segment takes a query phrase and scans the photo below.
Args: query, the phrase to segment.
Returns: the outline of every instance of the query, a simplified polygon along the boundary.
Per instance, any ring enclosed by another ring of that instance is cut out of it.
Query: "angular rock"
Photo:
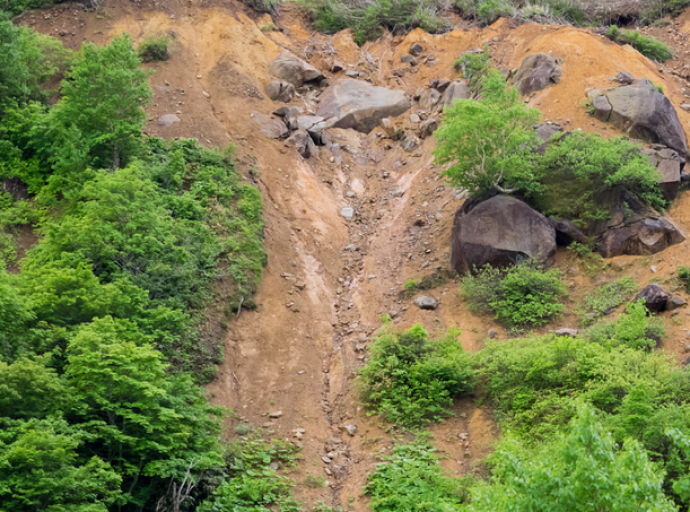
[[[296,87],[300,87],[308,82],[313,82],[324,78],[321,72],[306,62],[288,53],[283,53],[276,58],[272,63],[270,67],[270,72],[273,76],[286,81],[292,84]]]
[[[498,334],[498,333],[496,330],[492,329],[490,329],[487,334],[489,339],[495,339]]]
[[[173,123],[181,121],[179,117],[174,114],[167,114],[162,116],[157,119],[157,125],[163,128],[169,128]]]
[[[438,90],[439,92],[443,93],[448,87],[451,83],[451,81],[447,79],[439,79],[434,87],[434,88]]]
[[[642,299],[645,301],[645,305],[648,310],[653,313],[657,313],[662,311],[665,309],[667,301],[671,298],[669,293],[660,285],[655,283],[653,283],[646,286],[641,292],[637,294],[634,300],[635,301]]]
[[[527,259],[533,259],[542,264],[548,265],[552,264],[556,253],[556,232],[546,218],[521,201],[506,195],[498,195],[476,205],[466,214],[462,214],[462,208],[456,212],[452,233],[451,248],[451,264],[456,271],[462,275],[474,272],[487,264],[494,267],[503,268],[513,265]]]
[[[340,213],[345,219],[345,220],[349,221],[353,218],[354,214],[354,209],[351,207],[346,207],[342,208]]]
[[[606,123],[609,119],[612,109],[612,107],[609,101],[605,95],[601,95],[599,96],[595,96],[592,100],[592,105],[594,109],[594,117],[599,120]]]
[[[300,129],[307,130],[313,127],[314,125],[323,121],[323,117],[315,116],[308,115],[306,116],[300,116],[297,120],[298,128]]]
[[[671,311],[679,308],[686,305],[687,301],[682,298],[677,296],[672,296],[667,302],[665,308],[667,311]]]
[[[578,330],[576,329],[565,328],[555,331],[556,336],[557,335],[562,336],[569,336],[573,337],[578,335]]]
[[[559,83],[562,73],[561,60],[544,53],[539,53],[530,55],[524,59],[513,79],[514,84],[522,96],[526,96],[532,93],[545,88],[553,83]]]
[[[24,200],[29,197],[28,186],[20,178],[16,177],[10,178],[4,178],[2,181],[1,190],[5,193],[9,193],[14,201]]]
[[[419,139],[406,133],[401,145],[404,151],[409,152],[413,151],[419,147]]]
[[[634,85],[619,87],[606,92],[606,97],[612,108],[608,120],[612,125],[633,137],[653,143],[659,143],[675,150],[685,159],[689,156],[686,136],[673,105],[665,95],[659,92],[651,81],[647,79],[638,79]]]
[[[430,111],[436,106],[438,102],[441,97],[441,94],[438,90],[430,88],[425,90],[420,97],[419,102],[419,106],[422,110],[426,111]]]
[[[313,140],[315,144],[320,145],[327,145],[327,139],[323,132],[326,126],[325,122],[322,121],[315,124],[307,130],[307,131]]]
[[[538,124],[534,125],[535,131],[535,136],[547,142],[553,135],[562,131],[562,129],[559,125],[553,124]]]
[[[635,80],[635,79],[632,74],[629,73],[624,71],[619,71],[617,75],[618,81],[623,85],[628,85],[632,84]]]
[[[290,147],[295,147],[299,153],[303,158],[307,159],[315,155],[318,150],[311,137],[305,130],[298,130],[291,135],[285,142],[285,146]]]
[[[423,122],[420,126],[419,131],[419,138],[424,139],[433,134],[439,126],[439,124],[437,120],[433,118],[429,118]]]
[[[272,118],[264,114],[257,112],[253,112],[251,115],[252,119],[260,126],[260,130],[267,136],[274,139],[280,139],[286,137],[289,133],[288,129],[284,122],[280,120]]]
[[[392,140],[397,140],[401,139],[404,134],[403,130],[393,125],[392,121],[387,118],[381,119],[381,125],[384,131],[386,137]]]
[[[343,128],[351,128],[368,134],[383,118],[398,116],[409,109],[410,104],[403,91],[389,89],[382,87],[376,87],[364,81],[351,79],[342,79],[337,81],[322,94],[317,110],[316,115],[326,119],[328,127]]]
[[[461,80],[455,80],[449,84],[449,85],[444,92],[438,104],[438,110],[442,110],[445,106],[451,106],[456,99],[466,99],[470,98],[471,94],[470,90],[466,83]]]
[[[427,296],[423,296],[418,298],[413,302],[421,309],[428,310],[435,310],[438,306],[437,300],[431,297]]]
[[[401,56],[401,61],[404,63],[408,63],[412,65],[416,65],[416,61],[415,57],[409,54],[406,54]]]
[[[672,201],[676,196],[680,188],[681,182],[681,170],[685,162],[676,152],[668,148],[660,150],[650,150],[644,151],[648,156],[650,162],[657,170],[661,176],[660,185],[664,198],[668,201]]]
[[[266,95],[273,101],[280,101],[288,104],[294,97],[296,93],[295,86],[292,84],[284,81],[274,80],[267,84],[265,88]]]
[[[583,243],[587,242],[584,234],[574,223],[566,219],[557,220],[555,217],[551,216],[548,219],[549,223],[553,226],[556,232],[556,245],[567,246],[574,242]]]
[[[412,43],[409,50],[409,53],[414,56],[419,56],[423,51],[423,47],[418,43]]]

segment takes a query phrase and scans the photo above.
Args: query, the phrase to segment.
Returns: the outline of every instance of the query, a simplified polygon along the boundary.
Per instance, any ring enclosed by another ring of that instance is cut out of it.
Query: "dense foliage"
[[[605,32],[606,37],[619,44],[628,44],[647,57],[659,62],[664,62],[675,56],[674,53],[664,42],[657,40],[653,37],[644,35],[637,31],[633,30],[620,29],[615,25],[611,25]]]
[[[422,510],[430,512],[444,512],[460,510],[459,506],[468,501],[471,479],[452,478],[446,475],[441,467],[435,450],[427,444],[419,442],[408,444],[396,444],[391,455],[383,458],[383,462],[369,475],[364,491],[371,496],[370,506],[373,512],[412,512]]]
[[[468,310],[481,314],[492,313],[499,322],[510,327],[540,326],[559,316],[566,308],[559,300],[566,292],[558,270],[545,270],[532,262],[528,262],[505,269],[499,269],[488,266],[478,270],[477,274],[464,277],[461,282],[461,296],[468,304]]]
[[[227,300],[234,311],[241,302],[250,308],[264,261],[260,194],[235,172],[231,151],[224,155],[198,146],[194,140],[164,141],[143,136],[142,130],[151,93],[138,55],[129,36],[116,38],[104,48],[88,43],[68,61],[56,41],[0,21],[0,44],[9,51],[0,53],[0,177],[19,187],[18,198],[4,192],[0,199],[0,248],[4,266],[12,264],[20,273],[0,272],[0,511],[154,511],[185,478],[196,485],[192,498],[203,499],[218,487],[217,482],[200,483],[204,474],[223,478],[227,471],[220,442],[220,419],[226,412],[209,405],[198,382],[212,379],[221,356],[218,342],[204,339],[198,329],[218,279],[226,277],[231,285]],[[66,76],[55,106],[44,104],[43,83],[61,65]],[[18,263],[14,240],[18,233],[32,228],[41,237]]]
[[[370,361],[361,371],[359,383],[363,403],[382,415],[389,421],[411,427],[438,420],[448,414],[448,406],[457,395],[473,391],[473,369],[470,355],[464,352],[461,345],[456,339],[458,332],[451,329],[444,338],[431,339],[426,331],[418,324],[406,331],[398,333],[384,331],[370,348]]]
[[[583,304],[585,315],[594,315],[595,318],[601,316],[608,315],[618,306],[631,299],[637,289],[637,284],[631,276],[626,276],[598,287],[586,294]]]

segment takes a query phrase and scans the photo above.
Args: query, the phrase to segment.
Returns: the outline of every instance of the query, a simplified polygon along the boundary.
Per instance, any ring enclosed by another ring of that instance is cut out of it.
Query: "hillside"
[[[222,338],[224,355],[215,379],[205,387],[212,403],[236,411],[223,421],[223,439],[235,438],[236,426],[246,423],[273,431],[276,438],[299,442],[302,459],[288,475],[296,481],[295,498],[308,504],[318,501],[360,512],[370,510],[369,497],[361,492],[380,455],[389,453],[400,432],[362,406],[354,381],[386,313],[397,331],[419,323],[435,335],[457,326],[464,351],[478,353],[494,329],[499,342],[516,336],[489,315],[472,315],[459,292],[459,279],[450,265],[451,239],[455,213],[467,197],[445,184],[431,153],[437,141],[429,136],[410,152],[383,136],[380,125],[367,134],[344,128],[329,128],[330,139],[339,145],[339,152],[322,148],[308,160],[282,141],[266,137],[256,114],[270,115],[284,104],[268,98],[264,87],[273,80],[270,64],[285,51],[306,60],[333,82],[349,69],[371,84],[405,92],[411,97],[432,80],[455,79],[454,60],[464,52],[488,45],[493,68],[517,69],[530,54],[543,52],[563,61],[561,81],[529,96],[525,103],[541,111],[542,121],[610,138],[622,132],[588,114],[586,90],[613,87],[611,79],[621,70],[660,85],[676,110],[683,131],[690,134],[690,114],[681,108],[686,99],[690,11],[675,19],[671,26],[647,30],[674,48],[678,57],[659,65],[630,47],[617,45],[593,29],[523,23],[503,18],[484,29],[472,24],[441,34],[430,34],[418,28],[405,35],[388,35],[359,47],[349,29],[330,36],[315,33],[302,6],[284,1],[272,14],[258,14],[235,0],[110,2],[95,10],[85,10],[80,4],[66,3],[20,16],[14,22],[60,38],[66,48],[78,50],[85,41],[104,44],[125,31],[138,43],[155,34],[170,35],[174,48],[168,61],[147,63],[153,95],[143,133],[168,140],[195,138],[208,148],[236,145],[237,170],[249,182],[256,184],[263,198],[264,238],[267,261],[252,310],[239,308],[227,314],[221,294],[205,322],[205,334]],[[567,289],[562,317],[532,331],[535,336],[563,328],[581,328],[583,298],[606,284],[630,275],[641,289],[650,282],[670,283],[681,265],[690,263],[690,242],[685,241],[652,255],[607,257],[593,272],[575,252],[559,246],[554,267],[562,271]],[[433,445],[444,454],[441,464],[453,474],[488,473],[483,461],[501,435],[492,407],[468,396],[454,401],[451,417],[429,426]],[[681,366],[688,356],[685,344],[690,344],[690,309],[686,307],[658,314],[668,330],[656,350],[669,352]],[[664,215],[686,234],[690,234],[690,195],[682,191]],[[415,42],[435,57],[411,71],[400,62]],[[433,289],[405,293],[405,282],[429,277],[438,280]],[[310,110],[318,107],[316,92],[297,97],[288,104]],[[411,110],[392,119],[395,125],[411,133],[419,127],[409,119]],[[413,301],[424,294],[439,300],[436,310],[421,310]],[[21,254],[37,241],[29,233],[20,239]],[[325,478],[325,487],[303,485],[308,476]],[[159,120],[170,113],[178,118],[167,127]],[[351,206],[353,218],[347,221],[340,211]],[[624,305],[606,319],[616,320]],[[345,70],[332,72],[334,60]],[[352,436],[344,428],[356,425]],[[323,462],[329,451],[337,455]],[[688,301],[686,291],[677,294]]]

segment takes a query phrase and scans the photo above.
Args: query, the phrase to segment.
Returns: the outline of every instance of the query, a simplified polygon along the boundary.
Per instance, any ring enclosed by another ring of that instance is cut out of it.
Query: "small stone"
[[[579,333],[577,329],[564,328],[556,331],[554,333],[560,336],[575,336]]]
[[[423,296],[418,298],[413,302],[420,308],[426,310],[435,310],[438,306],[438,302],[434,298],[427,296]]]
[[[488,331],[488,335],[489,339],[495,339],[498,334],[497,330],[491,329]]]
[[[302,280],[300,280],[295,283],[295,287],[301,290],[304,290],[306,286],[306,283]]]
[[[423,47],[418,43],[412,43],[409,50],[409,53],[414,56],[419,56],[423,51]]]
[[[395,310],[389,310],[388,314],[391,318],[392,319],[398,316],[399,312]]]
[[[280,411],[276,411],[269,413],[269,417],[272,418],[278,418],[282,417],[283,413],[279,410]]]
[[[351,425],[346,425],[340,428],[343,430],[347,432],[350,436],[354,436],[356,433],[358,429],[359,428],[355,425],[349,424]]]
[[[674,296],[666,301],[666,310],[669,311],[675,310],[687,304],[687,301],[678,296]]]
[[[279,468],[279,464],[276,462],[271,462],[270,467],[270,468],[274,470],[278,470]]]
[[[410,122],[415,124],[420,122],[420,118],[416,113],[412,113],[410,116]]]
[[[329,464],[331,463],[331,459],[327,457],[326,458],[325,456],[321,458],[324,463]]]
[[[354,214],[354,209],[351,207],[344,207],[346,208],[342,208],[340,214],[348,221],[349,221],[353,218]]]

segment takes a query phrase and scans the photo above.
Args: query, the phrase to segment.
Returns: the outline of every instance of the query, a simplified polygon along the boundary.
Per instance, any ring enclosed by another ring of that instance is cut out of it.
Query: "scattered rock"
[[[272,418],[278,418],[282,417],[283,413],[279,410],[280,411],[276,411],[269,413],[269,417]]]
[[[415,299],[414,303],[420,308],[424,310],[435,310],[438,306],[438,302],[434,298],[427,296],[423,296]]]
[[[340,213],[342,217],[343,217],[348,221],[349,221],[353,218],[354,214],[354,209],[351,207],[345,207],[343,208],[342,208]]]
[[[401,60],[403,63],[407,63],[412,65],[416,65],[417,61],[416,61],[415,57],[409,54],[405,54],[401,56]]]
[[[545,53],[539,53],[530,55],[524,59],[513,79],[515,85],[521,95],[526,96],[532,93],[543,89],[553,83],[559,83],[562,73],[561,64],[562,60],[553,57]]]
[[[283,53],[276,58],[272,63],[270,67],[270,72],[273,76],[286,81],[292,84],[296,87],[300,87],[308,82],[313,82],[324,78],[323,74],[311,65],[295,56],[288,53]]]
[[[347,432],[350,436],[354,436],[357,432],[358,428],[356,425],[349,424],[351,425],[345,425],[341,427],[341,429]]]
[[[669,294],[660,284],[653,283],[646,286],[641,292],[637,294],[634,300],[637,301],[644,298],[646,308],[653,313],[657,313],[664,310],[667,302],[670,298]]]
[[[419,136],[421,139],[425,139],[434,133],[439,126],[439,124],[437,120],[433,118],[430,118],[422,122],[419,129]]]
[[[182,121],[177,115],[173,114],[167,114],[162,116],[157,119],[157,125],[163,128],[169,128],[173,123]]]
[[[410,54],[416,57],[420,55],[423,51],[423,47],[418,43],[412,43],[409,50],[409,54]]]
[[[428,112],[432,110],[437,104],[441,97],[441,93],[437,90],[432,88],[429,88],[424,90],[420,97],[419,101],[419,105],[420,109]]]
[[[393,125],[392,121],[386,117],[381,120],[381,125],[384,131],[386,137],[392,140],[397,140],[401,139],[404,134],[403,130]]]
[[[556,231],[556,244],[563,246],[567,246],[574,242],[583,243],[587,242],[584,234],[574,223],[566,219],[558,220],[551,215],[548,219],[549,223],[553,226]]]
[[[252,119],[260,126],[260,131],[270,138],[279,139],[286,137],[289,133],[288,129],[284,122],[280,120],[272,118],[264,114],[257,112],[253,112],[251,115]]]
[[[665,148],[660,150],[643,150],[648,156],[650,162],[657,170],[661,177],[660,185],[664,198],[668,201],[674,200],[680,188],[681,182],[681,169],[685,163],[683,159],[679,156],[677,152],[669,148]]]
[[[612,108],[607,120],[614,126],[632,137],[654,143],[659,143],[675,150],[684,158],[688,157],[687,139],[672,103],[665,95],[659,92],[651,81],[647,79],[638,79],[635,84],[616,88],[605,93],[606,97]]]
[[[274,80],[267,84],[265,88],[266,95],[273,101],[280,101],[286,103],[290,102],[294,97],[296,93],[295,86],[292,84],[284,81]]]
[[[415,150],[419,147],[420,141],[416,137],[406,134],[402,142],[401,146],[405,152],[411,152]]]
[[[620,84],[624,85],[628,85],[632,84],[635,80],[635,79],[632,74],[629,73],[624,71],[619,71],[617,75],[618,80]]]
[[[322,94],[317,110],[315,114],[327,120],[327,127],[344,128],[351,128],[365,133],[369,132],[380,123],[383,118],[397,116],[408,110],[410,105],[403,91],[373,86],[365,81],[350,79],[342,79],[337,81]]]
[[[488,332],[488,338],[491,339],[495,339],[498,334],[497,330],[491,329]]]
[[[285,142],[285,147],[295,147],[302,157],[308,159],[315,155],[319,151],[311,137],[305,130],[298,130],[291,135]]]
[[[274,470],[274,471],[279,469],[279,467],[280,467],[278,462],[271,462],[270,464],[270,468]]]
[[[414,124],[416,124],[420,122],[420,118],[418,114],[414,113],[413,112],[410,116],[410,122]]]
[[[554,228],[545,217],[521,201],[506,195],[497,195],[489,199],[478,203],[467,214],[462,207],[456,213],[452,233],[451,248],[452,246],[451,264],[456,271],[462,275],[474,272],[487,264],[501,268],[513,265],[526,258],[533,258],[542,264],[549,265],[553,262],[556,251],[556,233]]]
[[[576,329],[565,328],[555,331],[556,336],[557,335],[562,336],[569,336],[573,337],[577,335],[578,334],[578,330]]]

